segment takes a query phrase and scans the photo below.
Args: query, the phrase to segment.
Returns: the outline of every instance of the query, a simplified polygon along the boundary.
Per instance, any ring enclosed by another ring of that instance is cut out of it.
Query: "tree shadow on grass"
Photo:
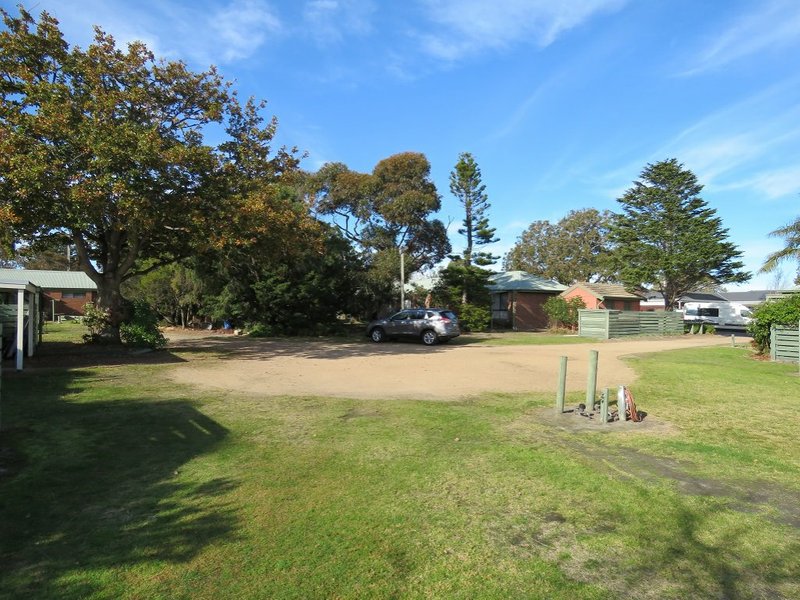
[[[55,371],[44,376],[33,373],[3,379],[3,418],[0,438],[0,532],[0,596],[78,598],[107,593],[106,585],[115,584],[112,569],[130,570],[148,563],[187,561],[207,545],[233,537],[237,521],[236,510],[226,503],[226,493],[238,484],[224,477],[191,484],[179,475],[182,466],[194,458],[217,449],[225,440],[228,430],[206,416],[185,399],[119,398],[95,400],[80,396],[83,381],[98,375],[87,371]]]

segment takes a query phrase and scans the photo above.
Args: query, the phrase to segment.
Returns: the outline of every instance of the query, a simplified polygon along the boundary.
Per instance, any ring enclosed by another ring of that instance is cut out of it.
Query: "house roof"
[[[30,292],[35,292],[39,290],[39,288],[29,281],[20,280],[16,281],[10,281],[0,276],[0,290],[8,291],[11,290],[24,290]]]
[[[519,291],[554,293],[559,293],[566,289],[565,286],[553,280],[538,276],[522,271],[506,271],[492,274],[489,278],[491,283],[486,287],[492,292]]]
[[[0,272],[0,281],[7,282],[29,282],[43,289],[76,290],[96,290],[98,286],[82,271],[64,271],[42,270],[14,269],[2,268]]]
[[[688,292],[679,298],[681,302],[689,302],[693,301],[704,302],[713,302],[726,301],[726,298],[719,294],[702,292]]]
[[[561,295],[566,295],[576,289],[581,288],[587,291],[593,295],[599,300],[603,300],[606,298],[610,298],[638,300],[642,300],[642,295],[626,290],[624,286],[616,284],[591,283],[587,282],[578,282],[573,285]]]
[[[724,297],[729,301],[734,302],[750,302],[754,303],[763,302],[766,300],[767,295],[774,292],[771,290],[750,290],[752,291],[734,292],[723,292]]]

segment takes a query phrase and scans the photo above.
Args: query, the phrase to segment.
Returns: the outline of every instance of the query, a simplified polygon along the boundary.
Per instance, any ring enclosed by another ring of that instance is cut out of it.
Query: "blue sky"
[[[505,254],[526,226],[538,219],[558,220],[573,208],[617,209],[616,199],[634,182],[646,164],[675,156],[705,184],[703,198],[718,211],[750,270],[755,272],[768,253],[782,246],[767,233],[800,216],[800,5],[797,0],[493,0],[229,0],[137,0],[35,0],[32,11],[47,10],[58,18],[69,42],[85,45],[97,23],[123,43],[141,38],[160,56],[183,59],[198,70],[214,63],[243,95],[264,98],[280,123],[279,141],[309,152],[303,167],[313,171],[326,161],[342,161],[355,170],[370,171],[380,159],[404,150],[422,151],[432,163],[432,175],[442,197],[441,219],[451,224],[454,250],[464,246],[456,232],[461,205],[449,194],[449,175],[461,151],[472,152],[481,167],[492,207],[489,216],[501,239],[492,251]],[[739,289],[774,287],[776,275],[760,275]],[[796,265],[784,266],[784,284],[791,285]],[[0,4],[13,12],[14,1]]]

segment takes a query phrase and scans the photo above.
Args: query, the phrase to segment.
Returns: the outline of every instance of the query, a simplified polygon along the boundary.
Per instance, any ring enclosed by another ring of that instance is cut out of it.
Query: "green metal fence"
[[[684,333],[682,314],[669,311],[649,311],[645,312],[631,311],[609,310],[581,309],[579,313],[579,336],[607,339],[635,335],[679,335]]]

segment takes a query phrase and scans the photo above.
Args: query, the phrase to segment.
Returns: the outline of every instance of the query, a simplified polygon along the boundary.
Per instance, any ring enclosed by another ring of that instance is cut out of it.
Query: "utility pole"
[[[400,297],[401,301],[400,306],[400,310],[403,310],[405,307],[405,303],[404,284],[405,286],[404,277],[404,253],[401,247],[400,251]]]

